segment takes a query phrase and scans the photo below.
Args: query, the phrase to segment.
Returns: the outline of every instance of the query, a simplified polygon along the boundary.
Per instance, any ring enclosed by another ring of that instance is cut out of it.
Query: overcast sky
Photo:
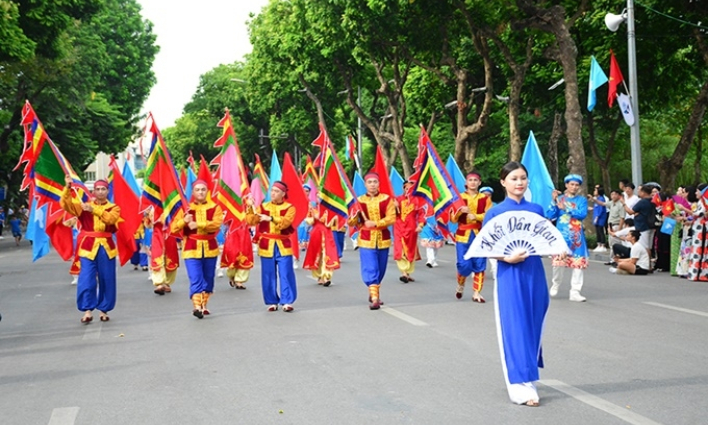
[[[175,120],[181,116],[184,105],[189,102],[198,85],[200,76],[216,66],[242,60],[244,55],[251,51],[246,24],[250,13],[259,13],[262,8],[268,4],[268,0],[210,0],[188,1],[154,0],[138,0],[142,7],[142,16],[153,23],[153,28],[160,50],[155,59],[153,66],[157,81],[143,107],[145,112],[152,111],[159,129],[163,129],[173,125]]]

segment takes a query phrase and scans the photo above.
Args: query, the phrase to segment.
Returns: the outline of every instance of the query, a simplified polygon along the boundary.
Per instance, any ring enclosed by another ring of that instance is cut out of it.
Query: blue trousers
[[[292,304],[296,301],[297,295],[296,279],[293,267],[293,259],[292,255],[281,255],[277,243],[274,247],[274,253],[272,258],[261,257],[261,279],[263,296],[265,305]],[[278,278],[280,278],[280,295],[279,297],[277,289],[278,283]]]
[[[387,266],[388,258],[389,248],[380,249],[370,248],[359,248],[360,256],[360,268],[363,281],[368,286],[381,283],[385,275]]]
[[[194,294],[203,292],[212,293],[214,286],[215,270],[217,258],[212,256],[211,258],[189,259],[184,260],[185,266],[190,283],[190,292],[189,296],[190,300]]]
[[[468,260],[463,259],[465,254],[466,254],[474,239],[473,235],[470,235],[470,240],[466,243],[456,242],[456,263],[457,273],[462,276],[467,277],[473,273],[484,272],[486,269],[487,258],[472,258]]]
[[[339,258],[341,259],[343,255],[345,236],[346,233],[343,231],[333,231],[333,234]]]
[[[108,312],[114,309],[116,302],[116,271],[115,258],[109,259],[108,255],[103,247],[99,247],[97,254],[94,260],[82,257],[80,257],[81,268],[77,284],[77,308],[81,311],[90,311],[97,309],[103,312]]]

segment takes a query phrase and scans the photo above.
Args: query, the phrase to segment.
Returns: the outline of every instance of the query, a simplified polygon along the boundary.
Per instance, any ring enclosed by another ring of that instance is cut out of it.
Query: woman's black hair
[[[629,233],[635,240],[635,241],[639,241],[639,240],[641,236],[641,232],[637,230],[630,230]]]
[[[596,188],[596,189],[598,192],[598,196],[605,196],[605,191],[603,186],[602,185],[598,185]]]
[[[697,189],[696,186],[687,186],[686,188],[687,196],[686,198],[688,202],[693,203],[698,202],[698,199],[695,193]]]
[[[528,171],[524,165],[519,162],[515,161],[510,161],[512,162],[509,162],[503,166],[500,172],[500,180],[504,180],[511,172],[516,170],[519,169],[523,169],[526,173],[528,177]]]

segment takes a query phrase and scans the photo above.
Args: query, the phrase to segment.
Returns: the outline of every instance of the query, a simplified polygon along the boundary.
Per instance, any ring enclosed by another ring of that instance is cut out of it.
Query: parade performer
[[[316,279],[318,284],[327,287],[331,285],[334,270],[340,268],[339,254],[332,228],[337,228],[337,219],[333,220],[332,226],[328,227],[322,220],[316,207],[311,207],[305,220],[311,228],[310,235],[310,241],[303,262],[303,268],[312,271],[312,276]]]
[[[363,208],[362,212],[349,219],[349,226],[355,226],[359,229],[358,246],[360,254],[360,265],[362,278],[369,290],[370,310],[378,310],[383,303],[380,298],[380,286],[386,272],[389,249],[391,245],[391,236],[388,227],[394,224],[396,214],[394,202],[390,196],[379,192],[379,174],[370,171],[365,177],[366,194],[357,198]]]
[[[411,196],[410,191],[414,183],[409,180],[404,183],[404,194],[394,199],[393,203],[395,207],[396,215],[393,238],[394,242],[394,259],[401,274],[399,280],[404,283],[413,282],[416,280],[411,276],[415,269],[415,262],[420,260],[421,258],[417,245],[418,241],[418,235],[423,229],[425,225],[425,212],[418,198]]]
[[[481,228],[486,212],[491,208],[491,198],[478,192],[481,182],[481,175],[476,172],[470,172],[466,178],[466,191],[461,194],[461,198],[466,202],[466,206],[462,208],[456,213],[451,215],[451,221],[459,224],[455,235],[457,278],[456,299],[462,298],[467,277],[473,274],[473,291],[472,301],[485,304],[485,300],[481,295],[484,283],[486,264],[486,258],[471,258],[465,261],[464,256]]]
[[[424,227],[420,234],[420,245],[426,249],[426,267],[431,268],[438,267],[437,258],[437,252],[444,244],[445,238],[437,223],[435,216],[426,217],[426,222]]]
[[[134,237],[135,239],[136,250],[130,260],[131,265],[133,265],[135,271],[140,267],[144,271],[148,271],[148,255],[145,248],[148,244],[146,242],[146,237],[152,236],[145,230],[151,226],[150,222],[149,213],[145,212],[140,226],[136,232]]]
[[[587,214],[587,198],[578,194],[583,181],[582,176],[575,174],[569,174],[564,179],[566,190],[562,196],[560,191],[554,190],[552,197],[552,203],[546,211],[546,218],[556,222],[556,226],[563,236],[572,253],[554,256],[552,261],[553,269],[552,285],[550,289],[550,297],[556,297],[566,267],[573,269],[571,280],[570,301],[583,302],[587,300],[580,292],[583,286],[584,270],[588,265],[588,252],[585,239],[583,221]]]
[[[534,407],[539,405],[539,397],[534,382],[539,380],[539,367],[543,367],[541,344],[542,331],[547,310],[550,302],[543,264],[540,256],[529,256],[528,252],[516,252],[498,259],[498,271],[495,288],[495,312],[502,367],[510,400],[514,403]],[[500,174],[501,184],[506,192],[506,199],[490,210],[485,217],[485,224],[496,216],[509,211],[528,211],[543,216],[544,212],[541,206],[524,200],[524,193],[528,186],[528,174],[525,167],[517,162],[510,162],[503,167]]]
[[[306,220],[302,220],[304,221],[299,225],[297,230],[298,234],[298,238],[299,248],[302,251],[306,251],[310,240],[310,232],[312,229],[312,224]],[[309,199],[311,191],[311,187],[306,184],[303,187],[308,198]],[[310,204],[315,204],[314,202]]]
[[[117,230],[117,225],[120,219],[120,207],[108,201],[108,183],[104,180],[97,180],[94,184],[93,194],[94,198],[90,202],[82,203],[72,197],[72,187],[73,178],[68,175],[64,177],[66,186],[61,195],[60,204],[63,209],[77,218],[81,225],[81,232],[78,238],[77,250],[80,261],[80,270],[77,287],[77,308],[84,313],[80,323],[89,324],[93,319],[93,309],[100,309],[100,321],[109,321],[108,313],[115,307],[116,299],[116,273],[115,258],[118,252],[112,236]]]
[[[258,246],[258,254],[261,259],[261,280],[264,300],[268,311],[276,311],[281,304],[283,311],[291,313],[294,309],[293,305],[297,297],[297,290],[293,262],[293,248],[292,236],[295,230],[292,226],[296,211],[293,205],[286,201],[288,188],[283,181],[275,181],[271,189],[271,201],[262,204],[253,212],[247,213],[246,220],[248,224],[257,226],[254,241]],[[278,280],[280,280],[280,296],[278,292]],[[252,200],[248,199],[248,204],[252,206]]]
[[[208,188],[206,181],[199,179],[194,182],[192,190],[192,201],[189,205],[189,210],[182,216],[173,221],[171,231],[176,234],[183,230],[184,245],[182,254],[190,283],[190,295],[193,305],[192,315],[200,319],[211,312],[207,309],[208,300],[213,292],[216,262],[219,251],[216,237],[223,220],[223,210],[207,196]]]
[[[152,281],[154,287],[154,293],[160,295],[172,292],[171,285],[176,281],[177,269],[179,266],[179,257],[178,240],[177,236],[166,230],[163,225],[164,220],[161,216],[152,226],[151,259]]]
[[[227,269],[226,272],[231,287],[242,290],[246,290],[245,282],[247,282],[250,276],[250,270],[253,268],[254,262],[253,250],[249,224],[243,219],[240,223],[232,224],[232,228],[227,232],[221,259],[221,267]],[[253,213],[253,208],[250,206],[246,206],[246,214]]]

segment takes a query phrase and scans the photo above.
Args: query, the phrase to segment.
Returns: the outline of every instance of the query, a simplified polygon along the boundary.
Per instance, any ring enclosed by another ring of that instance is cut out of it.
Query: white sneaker
[[[293,263],[293,267],[295,270],[299,269],[299,266],[297,261],[294,261]]]
[[[609,250],[603,246],[598,246],[591,252],[600,253],[606,252]]]
[[[222,278],[224,277],[223,269],[219,269],[218,274],[217,272],[217,277]]]
[[[582,296],[579,292],[575,291],[571,291],[569,298],[570,301],[577,302],[584,302],[586,301],[586,297]]]
[[[549,291],[549,295],[552,297],[553,297],[557,296],[559,287],[559,285],[552,285]]]
[[[75,276],[71,282],[70,284],[73,285],[77,285],[78,281],[78,277]]]
[[[617,268],[613,267],[610,267],[609,270],[610,273],[616,274],[617,272]]]
[[[433,262],[432,265],[433,269],[434,268],[438,267],[438,263],[437,262]]]

